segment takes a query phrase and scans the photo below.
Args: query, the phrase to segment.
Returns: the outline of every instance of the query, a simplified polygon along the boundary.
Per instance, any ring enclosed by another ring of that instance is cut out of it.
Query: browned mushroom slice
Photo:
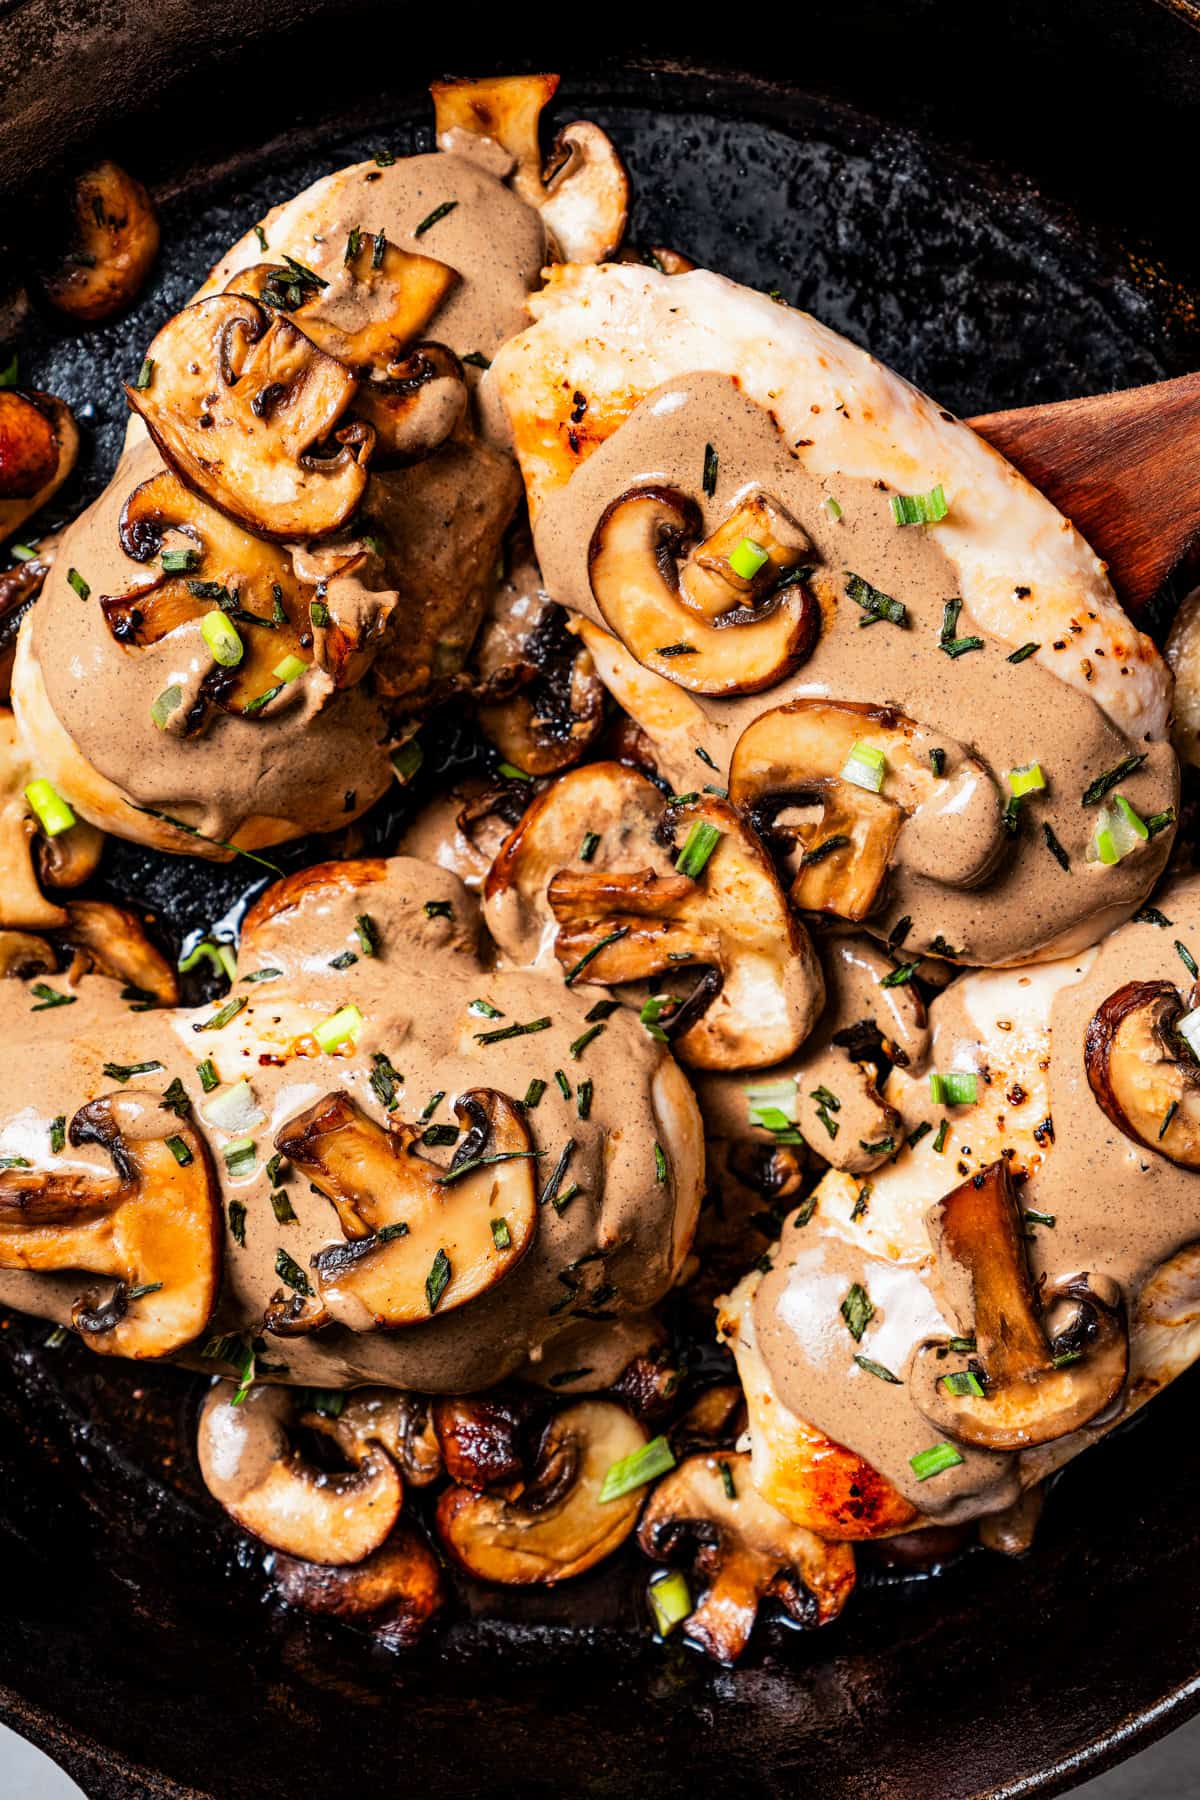
[[[258,938],[271,925],[285,922],[299,926],[307,910],[318,911],[333,899],[370,889],[388,880],[389,863],[381,858],[360,858],[352,861],[332,861],[309,865],[270,884],[250,906],[243,921],[239,954],[244,965],[251,968],[260,957]]]
[[[418,344],[403,359],[389,361],[377,375],[361,383],[355,402],[355,413],[368,421],[376,432],[377,461],[387,457],[409,463],[430,455],[457,429],[466,414],[468,394],[462,365],[452,351],[437,343]]]
[[[397,1521],[403,1498],[403,1482],[396,1465],[378,1441],[342,1429],[340,1419],[330,1421],[315,1413],[300,1413],[301,1394],[282,1386],[256,1385],[238,1401],[231,1383],[219,1382],[207,1395],[199,1423],[198,1452],[202,1476],[210,1492],[237,1524],[276,1549],[309,1562],[338,1566],[360,1563],[383,1544]],[[348,1466],[331,1469],[303,1454],[290,1433],[301,1423],[330,1442]]]
[[[165,470],[136,487],[122,509],[120,535],[124,552],[141,563],[169,554],[187,565],[119,595],[101,597],[101,608],[114,639],[135,649],[151,646],[182,626],[218,609],[223,612],[242,649],[233,664],[215,664],[202,683],[198,705],[181,704],[164,716],[163,728],[183,734],[204,728],[209,705],[244,716],[260,717],[289,685],[279,677],[278,668],[315,665],[327,672],[337,689],[354,684],[371,660],[354,661],[349,649],[342,653],[333,597],[315,610],[326,624],[315,631],[311,617],[322,590],[298,577],[292,557],[278,546],[248,532],[194,494],[171,472]],[[356,631],[374,641],[389,615],[395,596],[381,591],[367,608],[352,609]],[[323,587],[329,594],[340,577],[356,576],[367,560],[363,552],[350,546]]]
[[[974,1337],[976,1352],[962,1355],[945,1343],[928,1342],[916,1353],[910,1376],[910,1390],[916,1407],[939,1429],[965,1443],[993,1450],[1017,1450],[1039,1445],[1079,1429],[1109,1406],[1124,1384],[1128,1360],[1128,1337],[1119,1288],[1105,1278],[1085,1274],[1042,1293],[1040,1314],[1027,1266],[1022,1215],[1014,1194],[1006,1162],[1000,1160],[962,1183],[932,1208],[927,1221],[938,1258],[942,1284],[963,1333]],[[1052,1342],[1043,1320],[1057,1310],[1071,1313],[1067,1326]]]
[[[601,262],[617,248],[624,234],[629,200],[629,178],[613,143],[599,127],[584,121],[569,123],[557,136],[543,170],[539,135],[540,115],[557,90],[560,77],[552,73],[432,83],[438,148],[468,154],[472,140],[489,139],[509,156],[510,166],[496,165],[496,174],[512,174],[512,187],[530,205],[540,210],[559,254],[570,262]]]
[[[386,1132],[342,1093],[331,1093],[288,1123],[276,1137],[276,1145],[334,1204],[347,1242],[321,1250],[314,1260],[321,1300],[331,1316],[354,1330],[393,1329],[426,1321],[435,1313],[449,1312],[496,1286],[514,1269],[533,1241],[538,1217],[530,1138],[523,1117],[506,1097],[486,1088],[461,1094],[454,1111],[467,1133],[448,1169],[415,1154],[422,1128],[396,1124]]]
[[[144,283],[159,248],[159,228],[150,198],[142,184],[114,162],[106,160],[85,171],[77,180],[73,200],[76,243],[57,271],[43,281],[50,304],[79,322],[96,323],[131,305]]]
[[[967,752],[893,710],[856,703],[804,699],[764,713],[745,729],[735,748],[730,769],[730,800],[758,822],[782,805],[805,809],[805,818],[785,826],[799,857],[790,896],[797,907],[860,921],[876,907],[890,863],[901,852],[907,869],[952,887],[973,887],[993,870],[1006,845],[1000,794],[985,766]],[[882,792],[873,792],[843,774],[855,748],[882,759]],[[944,776],[936,776],[928,759],[931,746],[944,750]]]
[[[1126,1136],[1183,1167],[1200,1168],[1200,1066],[1176,1029],[1186,1010],[1177,989],[1168,981],[1128,982],[1105,1000],[1088,1024],[1085,1036],[1085,1065],[1091,1090],[1102,1110]]]
[[[46,393],[0,388],[0,542],[9,537],[51,498],[73,469],[80,439],[73,415],[64,402]]]
[[[170,319],[149,346],[153,377],[147,388],[125,387],[130,405],[140,414],[165,460],[187,485],[250,530],[277,539],[321,537],[343,526],[364,493],[374,433],[363,421],[338,426],[358,388],[354,373],[320,349],[283,314],[271,315],[246,297],[222,293],[194,303]]]
[[[658,1483],[650,1498],[639,1527],[639,1543],[646,1554],[659,1561],[688,1562],[703,1584],[701,1597],[681,1628],[685,1637],[720,1663],[733,1664],[746,1649],[762,1600],[777,1599],[792,1619],[824,1625],[839,1615],[856,1583],[854,1552],[848,1543],[831,1543],[790,1522],[758,1495],[751,1482],[748,1454],[693,1455]]]
[[[630,192],[628,173],[608,136],[599,126],[587,121],[574,121],[559,131],[549,154],[544,175],[545,197],[541,206],[542,219],[563,258],[571,262],[600,263],[616,250],[626,230]]]
[[[473,80],[469,79],[437,81],[431,85],[438,148],[454,153],[464,139],[489,138],[508,153],[516,167],[512,186],[532,205],[539,206],[543,197],[539,127],[541,114],[556,92],[560,81],[557,74],[531,74]]]
[[[599,520],[588,548],[591,589],[605,620],[643,666],[694,692],[715,695],[754,693],[777,683],[809,655],[820,629],[820,608],[810,588],[796,576],[804,549],[794,527],[790,543],[780,530],[768,529],[769,517],[783,517],[763,495],[746,504],[753,509],[768,557],[757,574],[745,581],[728,562],[728,555],[748,532],[739,531],[727,543],[723,526],[688,558],[685,578],[676,560],[701,531],[700,511],[693,501],[667,487],[634,488],[610,504]]]
[[[260,264],[233,274],[225,290],[282,310],[322,351],[357,370],[383,366],[401,358],[460,279],[456,270],[426,255],[405,251],[382,238],[359,233],[355,251],[329,281],[294,267]]]
[[[84,819],[78,817],[75,824],[56,836],[41,836],[37,843],[38,874],[45,885],[57,889],[74,888],[91,878],[99,866],[105,842],[104,832]]]
[[[177,1005],[180,997],[175,969],[150,940],[141,919],[133,911],[107,902],[80,900],[66,903],[67,923],[55,934],[77,952],[83,965],[132,988],[164,1008]]]
[[[0,929],[0,979],[27,979],[36,974],[56,972],[58,964],[53,950],[45,938],[21,931]]]
[[[53,551],[39,545],[37,554],[0,571],[0,702],[7,703],[10,697],[13,664],[19,630],[33,603],[41,591],[53,563]],[[6,504],[0,500],[0,518]],[[0,540],[7,534],[0,526]]]
[[[115,1174],[109,1177],[63,1169],[11,1169],[0,1171],[0,1267],[40,1272],[79,1271],[117,1283],[106,1302],[86,1294],[75,1305],[72,1321],[90,1348],[99,1353],[139,1358],[166,1357],[193,1341],[206,1325],[214,1304],[220,1273],[223,1229],[218,1190],[203,1143],[191,1125],[159,1106],[159,1095],[128,1089],[87,1103],[73,1117],[68,1134],[71,1146],[98,1145],[112,1158]]]
[[[613,985],[666,973],[676,978],[673,992],[658,996],[648,1020],[686,1062],[705,1068],[765,1067],[791,1053],[807,1034],[824,1000],[821,973],[807,935],[792,916],[762,845],[723,801],[704,797],[668,811],[652,781],[620,765],[600,762],[568,773],[534,801],[494,864],[485,888],[488,925],[507,953],[532,958],[548,922],[558,925],[554,951],[573,978]],[[694,878],[675,869],[663,848],[664,831],[682,857],[695,832],[710,843],[709,853]],[[689,965],[703,969],[698,983],[684,974]]]
[[[514,1500],[525,1490],[524,1440],[533,1406],[527,1397],[503,1393],[471,1396],[438,1397],[432,1402],[431,1415],[447,1473],[453,1482],[477,1489],[490,1489]]]
[[[572,1405],[553,1417],[544,1434],[531,1478],[516,1501],[459,1485],[447,1488],[439,1498],[435,1525],[444,1548],[470,1573],[481,1579],[513,1585],[551,1585],[584,1572],[617,1548],[632,1532],[643,1496],[640,1488],[604,1503],[598,1498],[611,1465],[638,1451],[646,1441],[646,1431],[623,1409],[608,1402],[588,1400]]]
[[[491,615],[476,646],[475,660],[483,681],[478,717],[483,731],[505,760],[530,775],[549,775],[577,763],[602,732],[606,716],[605,691],[588,648],[568,626],[566,613],[540,592],[540,575],[531,561],[519,563],[512,576],[491,599]]]
[[[390,1648],[406,1648],[416,1643],[445,1603],[445,1584],[437,1558],[416,1528],[401,1521],[380,1548],[355,1565],[333,1567],[278,1554],[270,1571],[277,1592],[288,1605],[352,1625],[369,1627],[372,1635]]]
[[[702,1448],[706,1450],[732,1445],[745,1428],[746,1418],[745,1397],[738,1382],[723,1382],[703,1389],[694,1399],[682,1417],[671,1430],[671,1441],[677,1455]]]

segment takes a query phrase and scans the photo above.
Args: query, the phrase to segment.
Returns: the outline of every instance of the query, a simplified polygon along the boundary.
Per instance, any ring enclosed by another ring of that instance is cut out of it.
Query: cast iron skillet
[[[110,471],[125,413],[116,386],[212,258],[272,201],[368,146],[427,147],[429,75],[551,65],[566,74],[558,117],[594,116],[614,134],[634,175],[634,237],[663,242],[818,312],[963,413],[1151,380],[1197,364],[1197,245],[1182,180],[1194,163],[1200,47],[1183,0],[1168,13],[1143,0],[948,8],[931,0],[814,0],[788,11],[792,34],[734,7],[707,28],[621,31],[617,11],[575,9],[589,40],[565,47],[553,34],[355,0],[106,0],[0,0],[0,177],[8,278],[44,235],[42,196],[60,159],[98,141],[156,185],[166,246],[160,275],[129,320],[73,338],[34,313],[22,335],[25,375],[91,412],[83,467],[63,510],[93,495]],[[462,1593],[448,1627],[424,1650],[399,1658],[271,1603],[260,1553],[230,1531],[200,1488],[192,1453],[197,1382],[175,1370],[108,1366],[75,1343],[49,1353],[44,1326],[13,1318],[0,1329],[0,1713],[59,1758],[96,1800],[158,1795],[257,1800],[404,1786],[426,1795],[821,1795],[824,1800],[940,1800],[1059,1793],[1200,1707],[1200,1450],[1192,1419],[1197,1381],[1185,1378],[1133,1428],[1076,1463],[1053,1492],[1036,1549],[1019,1564],[976,1553],[929,1580],[889,1581],[871,1570],[843,1620],[819,1635],[760,1628],[753,1657],[734,1674],[650,1643],[636,1557],[554,1594]],[[245,901],[247,874],[113,846],[102,890],[153,907],[173,943]],[[389,844],[397,821],[386,805],[369,824],[367,844]],[[289,867],[320,852],[311,843],[284,853]],[[452,721],[441,754],[461,753]]]

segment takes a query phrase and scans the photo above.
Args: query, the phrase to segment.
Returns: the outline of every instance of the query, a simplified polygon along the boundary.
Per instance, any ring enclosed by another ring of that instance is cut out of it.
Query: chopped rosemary
[[[164,1068],[160,1061],[148,1061],[140,1064],[126,1065],[109,1062],[103,1064],[102,1071],[105,1076],[122,1084],[128,1083],[134,1076],[152,1072]]]
[[[705,447],[702,480],[703,491],[707,497],[711,498],[715,496],[718,474],[719,463],[718,454],[714,446],[709,442]]]
[[[539,1105],[548,1084],[540,1078],[532,1078],[528,1086],[522,1104],[525,1110],[533,1110]]]
[[[248,1005],[246,996],[239,996],[231,999],[206,1021],[193,1024],[192,1029],[196,1032],[221,1029]]]
[[[900,1378],[883,1365],[861,1354],[856,1354],[853,1359],[856,1364],[867,1373],[880,1379],[889,1384],[902,1385]]]
[[[605,1031],[606,1027],[604,1023],[597,1023],[591,1026],[570,1044],[569,1053],[574,1060],[579,1060],[589,1044]]]
[[[475,1041],[483,1045],[488,1045],[525,1035],[536,1033],[551,1027],[552,1021],[548,1016],[525,1023],[516,1023],[498,1030],[475,1035]]]
[[[601,835],[589,830],[582,841],[578,855],[580,860],[586,863],[591,862],[601,841]]]
[[[660,1143],[656,1141],[654,1145],[655,1175],[657,1184],[665,1184],[668,1178],[668,1165],[665,1153]]]
[[[627,926],[621,926],[610,932],[584,953],[568,972],[564,979],[566,986],[571,987],[582,972],[604,949],[628,936],[631,928]]]
[[[1019,664],[1026,660],[1040,649],[1040,644],[1036,642],[1027,642],[1009,655],[1006,659],[1009,664]]]
[[[874,1315],[875,1309],[864,1287],[855,1281],[850,1287],[842,1302],[839,1310],[848,1330],[856,1342],[861,1341],[867,1326]]]
[[[875,587],[852,571],[846,571],[847,578],[845,592],[850,599],[867,613],[868,617],[860,622],[860,627],[884,621],[900,626],[907,625],[907,609],[905,605]]]
[[[1067,852],[1048,822],[1043,821],[1042,828],[1045,843],[1049,851],[1053,855],[1064,871],[1070,872],[1070,860]]]
[[[435,1256],[425,1283],[425,1290],[428,1309],[431,1314],[435,1312],[451,1279],[452,1272],[450,1260],[444,1248],[440,1247]]]
[[[1096,778],[1084,791],[1081,804],[1085,806],[1096,806],[1107,794],[1145,761],[1147,753],[1133,753],[1121,761],[1118,765]]]
[[[442,203],[433,209],[414,229],[413,236],[420,237],[457,207],[458,201],[450,200]]]

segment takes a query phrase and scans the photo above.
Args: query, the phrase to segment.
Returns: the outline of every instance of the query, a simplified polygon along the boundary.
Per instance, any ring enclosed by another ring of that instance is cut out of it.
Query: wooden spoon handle
[[[967,422],[1004,455],[1070,519],[1105,562],[1120,597],[1131,614],[1142,609],[1200,534],[1200,372],[1175,379],[1111,394],[985,415]]]

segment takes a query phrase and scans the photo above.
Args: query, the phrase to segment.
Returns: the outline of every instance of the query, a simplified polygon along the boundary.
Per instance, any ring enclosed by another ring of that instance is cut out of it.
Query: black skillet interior
[[[1,1711],[58,1755],[95,1798],[164,1793],[268,1800],[349,1780],[369,1795],[395,1780],[446,1796],[819,1793],[827,1800],[964,1800],[968,1795],[1052,1793],[1193,1710],[1200,1667],[1200,1464],[1187,1380],[1057,1484],[1036,1549],[1018,1565],[976,1553],[927,1581],[867,1579],[842,1621],[819,1635],[765,1626],[747,1665],[731,1674],[650,1642],[636,1557],[554,1594],[461,1593],[448,1627],[422,1652],[393,1656],[271,1603],[260,1551],[227,1529],[200,1488],[191,1450],[197,1383],[176,1371],[107,1366],[76,1343],[48,1352],[45,1327],[9,1318],[0,1332]],[[1197,365],[1200,248],[1170,185],[1194,153],[1200,42],[1179,18],[1132,0],[1090,6],[1086,30],[1030,3],[981,12],[915,3],[810,5],[792,44],[754,24],[742,74],[727,72],[732,46],[656,42],[639,58],[601,60],[474,24],[451,49],[381,5],[294,0],[252,17],[223,0],[87,7],[31,0],[0,9],[0,184],[22,171],[7,225],[8,271],[42,236],[39,184],[56,154],[94,137],[154,184],[164,228],[162,268],[131,316],[85,335],[66,335],[35,310],[20,334],[24,378],[66,396],[86,423],[84,462],[63,510],[93,496],[111,471],[126,414],[118,393],[152,333],[220,252],[270,205],[328,168],[384,143],[398,153],[430,146],[424,79],[443,70],[557,65],[567,75],[554,117],[594,116],[615,136],[634,176],[634,239],[661,242],[818,313],[964,413],[1152,380]],[[111,845],[103,890],[152,909],[171,943],[236,912],[264,878],[248,864],[219,868]],[[385,802],[366,827],[367,848],[392,842],[398,813]],[[311,843],[280,855],[289,868],[331,851]],[[455,721],[437,732],[445,759],[462,753]]]

